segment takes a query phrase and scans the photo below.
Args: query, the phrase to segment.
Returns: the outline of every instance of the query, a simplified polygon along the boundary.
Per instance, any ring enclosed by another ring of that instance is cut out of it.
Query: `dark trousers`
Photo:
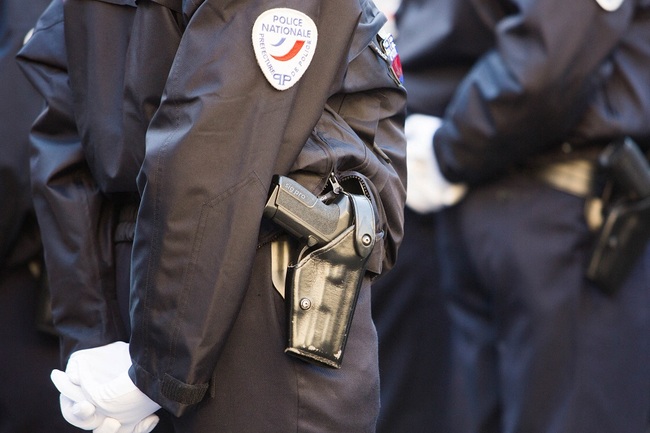
[[[58,392],[49,379],[51,369],[60,368],[58,338],[39,331],[37,324],[37,312],[41,301],[40,282],[29,270],[27,264],[10,269],[0,270],[0,347],[2,351],[0,368],[0,433],[71,433],[79,431],[64,420],[60,412]]]
[[[524,175],[516,175],[501,181],[473,190],[460,205],[447,214],[445,231],[451,236],[455,247],[442,257],[453,276],[448,285],[452,326],[453,432],[600,433],[638,433],[646,430],[650,406],[650,249],[642,258],[619,292],[613,296],[606,296],[583,277],[594,238],[585,225],[583,213],[584,200],[555,190]]]
[[[373,283],[373,317],[376,323],[379,340],[379,360],[381,384],[381,407],[377,433],[448,433],[447,409],[449,386],[449,321],[442,292],[440,258],[450,246],[446,245],[446,239],[439,229],[439,214],[420,215],[406,208],[405,213],[405,234],[395,267],[386,275]]]

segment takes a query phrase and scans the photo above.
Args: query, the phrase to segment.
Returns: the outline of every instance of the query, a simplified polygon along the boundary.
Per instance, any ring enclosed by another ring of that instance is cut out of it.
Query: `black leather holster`
[[[287,275],[288,341],[286,353],[320,365],[335,368],[340,368],[359,292],[366,270],[366,263],[374,245],[374,214],[371,202],[364,196],[351,194],[347,194],[351,202],[354,215],[354,223],[329,243],[302,256],[295,265],[289,266]]]

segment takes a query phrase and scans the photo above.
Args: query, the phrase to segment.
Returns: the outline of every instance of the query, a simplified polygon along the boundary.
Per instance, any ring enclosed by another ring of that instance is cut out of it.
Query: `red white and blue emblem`
[[[317,29],[315,24],[309,16],[297,10],[286,8],[277,8],[268,10],[260,15],[254,23],[252,34],[252,40],[257,61],[266,78],[273,87],[279,90],[285,90],[297,83],[307,69],[313,57],[317,41]]]
[[[377,35],[377,41],[379,45],[378,54],[385,60],[388,65],[391,77],[399,85],[403,85],[403,72],[400,58],[392,34],[382,32]]]

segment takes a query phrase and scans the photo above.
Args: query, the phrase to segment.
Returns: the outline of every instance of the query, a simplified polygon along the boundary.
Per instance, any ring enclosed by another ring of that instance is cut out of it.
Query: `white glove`
[[[159,418],[153,413],[161,408],[136,387],[128,375],[131,362],[127,343],[117,342],[105,346],[77,351],[73,353],[66,367],[66,371],[53,370],[50,377],[61,394],[60,400],[63,417],[71,424],[85,430],[92,430],[96,433],[148,433],[158,424]]]
[[[463,198],[467,190],[466,185],[462,184],[453,184],[446,180],[440,171],[433,149],[433,136],[441,124],[441,118],[419,114],[413,114],[406,117],[405,128],[405,134],[407,142],[407,155],[408,183],[406,205],[413,210],[422,214],[437,211],[444,207],[453,205]]]

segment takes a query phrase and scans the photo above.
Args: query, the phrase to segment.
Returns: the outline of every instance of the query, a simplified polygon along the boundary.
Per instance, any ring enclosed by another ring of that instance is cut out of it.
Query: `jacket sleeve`
[[[607,76],[606,59],[618,42],[631,21],[636,1],[626,0],[618,10],[610,13],[601,8],[595,0],[580,0],[569,2],[558,0],[515,0],[516,10],[496,23],[496,45],[479,59],[461,83],[447,109],[443,124],[434,137],[434,147],[442,171],[450,181],[475,183],[491,177],[537,153],[562,142],[579,121],[596,89]]]
[[[344,72],[350,40],[360,14],[359,3],[341,0],[317,1],[292,0],[283,5],[307,13],[317,25],[319,44],[306,74],[292,87],[283,91],[274,90],[264,78],[253,53],[251,34],[255,19],[270,6],[264,1],[229,2],[228,7],[217,1],[209,0],[200,4],[190,18],[172,66],[160,106],[147,131],[145,160],[137,182],[142,199],[137,221],[132,263],[131,334],[132,377],[137,386],[162,406],[178,416],[203,398],[218,357],[241,304],[251,272],[263,210],[273,173],[287,173],[320,116],[327,99],[340,85]]]
[[[375,53],[379,49],[376,37],[379,28],[385,19],[382,14],[356,34],[352,46],[351,54],[342,89],[329,100],[329,105],[340,115],[340,121],[350,127],[372,152],[368,152],[367,160],[359,167],[353,168],[369,179],[369,184],[378,214],[377,226],[380,230],[377,242],[368,261],[368,270],[378,275],[383,275],[391,269],[397,259],[397,253],[403,237],[403,214],[406,191],[405,139],[403,129],[406,101],[405,89],[393,79],[387,63]],[[347,168],[344,161],[337,169],[343,170]],[[330,131],[324,130],[321,135],[327,136]]]
[[[85,161],[73,114],[72,95],[68,82],[66,55],[63,32],[63,18],[62,1],[55,0],[42,15],[32,37],[19,53],[18,60],[26,76],[45,99],[46,105],[32,126],[31,137],[32,150],[31,169],[34,205],[42,235],[52,300],[54,323],[61,337],[63,366],[71,353],[77,350],[106,344],[125,337],[115,306],[109,304],[114,283],[111,230],[112,212],[93,180]]]

